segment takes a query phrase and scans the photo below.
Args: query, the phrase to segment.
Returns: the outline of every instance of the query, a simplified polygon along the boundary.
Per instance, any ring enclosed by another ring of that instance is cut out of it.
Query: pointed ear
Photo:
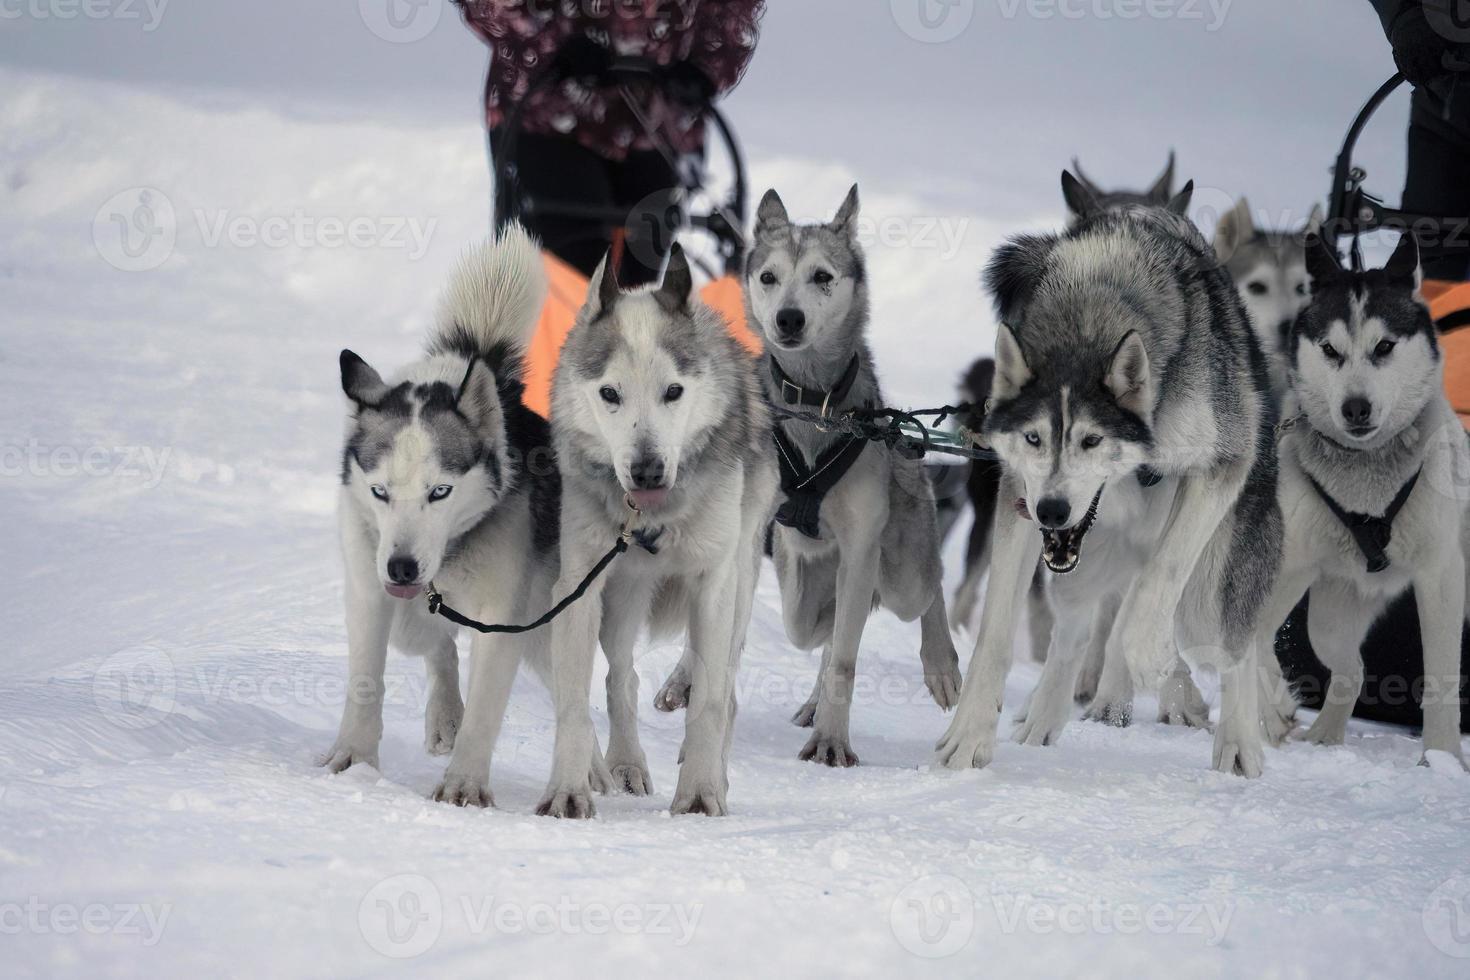
[[[1136,331],[1130,331],[1119,344],[1111,357],[1104,380],[1104,385],[1113,395],[1120,407],[1146,420],[1152,417],[1153,402],[1150,363],[1141,335]]]
[[[590,280],[586,304],[591,317],[601,316],[610,310],[622,294],[617,279],[615,270],[612,265],[612,258],[610,250],[604,257]]]
[[[1063,196],[1069,211],[1077,217],[1084,218],[1099,213],[1101,209],[1093,189],[1085,180],[1074,177],[1070,171],[1063,170],[1061,176],[1061,184]]]
[[[688,260],[680,244],[673,243],[662,283],[654,296],[664,308],[671,311],[688,310],[693,289],[692,274]]]
[[[1179,193],[1169,200],[1166,206],[1168,211],[1181,217],[1187,217],[1194,189],[1194,183],[1191,179],[1184,186]]]
[[[858,185],[854,184],[851,188],[833,220],[828,226],[833,232],[853,237],[856,232],[856,220],[859,210],[859,192]]]
[[[501,406],[496,380],[492,371],[482,360],[476,358],[463,380],[457,396],[456,404],[462,414],[478,429],[482,431],[500,418]]]
[[[1316,287],[1340,275],[1343,270],[1336,250],[1325,238],[1313,233],[1306,236],[1305,245],[1307,270],[1315,291]]]
[[[1214,236],[1214,247],[1219,259],[1226,261],[1243,245],[1255,235],[1254,221],[1247,198],[1242,197],[1231,210],[1220,217]]]
[[[1002,323],[1019,324],[1024,318],[1025,308],[1045,272],[1047,260],[1058,239],[1051,236],[1019,236],[998,248],[984,272],[985,286],[992,293],[998,318]]]
[[[1417,287],[1420,280],[1420,260],[1418,243],[1412,230],[1405,230],[1384,269],[1389,279],[1402,282],[1411,282]]]
[[[1150,200],[1159,204],[1165,204],[1170,201],[1173,196],[1173,191],[1175,171],[1175,152],[1171,149],[1166,167],[1162,174],[1158,177],[1147,193]]]
[[[766,192],[757,209],[755,231],[757,239],[783,238],[789,235],[791,226],[789,215],[783,201],[775,189],[771,189]]]
[[[347,397],[361,407],[374,407],[380,404],[390,390],[377,371],[352,351],[344,349],[340,352],[339,360],[342,388]]]
[[[1102,192],[1098,185],[1085,175],[1082,169],[1078,158],[1074,157],[1072,163],[1072,173],[1075,173],[1077,181],[1081,183],[1086,190],[1094,197],[1100,197]]]
[[[1004,401],[1014,397],[1033,379],[1034,375],[1026,361],[1024,354],[1013,332],[1008,326],[1001,324],[997,331],[994,373],[990,388],[990,397],[997,401]]]
[[[1320,203],[1314,203],[1310,212],[1303,230],[1304,234],[1320,234],[1322,228],[1325,221],[1325,215],[1322,207]]]

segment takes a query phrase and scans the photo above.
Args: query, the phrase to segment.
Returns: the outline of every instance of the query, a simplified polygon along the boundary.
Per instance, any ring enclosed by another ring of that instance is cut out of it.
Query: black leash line
[[[631,513],[625,521],[614,544],[598,561],[573,591],[556,604],[553,608],[533,622],[525,625],[484,624],[465,616],[444,603],[442,594],[436,590],[431,581],[427,594],[428,607],[431,615],[439,615],[458,625],[485,634],[524,634],[545,626],[585,595],[586,591],[617,557],[627,551],[635,534],[634,525],[641,513],[629,497],[624,499]]]
[[[779,419],[806,422],[823,431],[834,431],[872,442],[880,442],[912,459],[921,459],[930,453],[946,454],[974,460],[1000,461],[1000,456],[993,450],[937,443],[932,438],[932,429],[920,421],[918,416],[935,416],[934,428],[939,426],[951,416],[971,411],[975,406],[963,403],[935,408],[904,411],[892,408],[854,409],[836,414],[821,414],[792,410],[779,405],[772,405],[771,410]],[[919,432],[917,436],[902,429],[905,423]]]

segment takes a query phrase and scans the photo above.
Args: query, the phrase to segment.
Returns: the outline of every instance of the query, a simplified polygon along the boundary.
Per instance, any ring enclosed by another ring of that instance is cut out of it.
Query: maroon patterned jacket
[[[466,22],[491,48],[492,58],[486,92],[486,110],[490,128],[499,125],[512,105],[523,99],[534,79],[567,39],[585,34],[618,55],[644,57],[665,66],[684,61],[699,69],[721,94],[737,85],[754,51],[765,0],[458,0]],[[521,115],[525,132],[565,134],[607,159],[622,159],[629,150],[653,148],[641,123],[617,91],[588,88],[573,79],[538,92]],[[697,152],[703,145],[703,130],[695,111],[651,88],[634,94],[640,108],[677,152]]]

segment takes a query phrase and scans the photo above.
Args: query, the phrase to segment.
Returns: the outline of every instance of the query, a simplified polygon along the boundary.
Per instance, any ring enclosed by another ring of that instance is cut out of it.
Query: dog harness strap
[[[773,433],[778,453],[781,489],[786,498],[777,511],[775,521],[783,526],[792,528],[812,539],[820,538],[819,522],[820,508],[825,495],[836,485],[865,449],[866,441],[853,435],[844,442],[835,444],[820,456],[810,470],[804,465],[802,455],[778,427]]]
[[[1366,560],[1368,573],[1377,574],[1389,568],[1391,563],[1386,550],[1392,539],[1392,522],[1408,500],[1422,472],[1422,467],[1405,483],[1381,517],[1347,512],[1308,474],[1308,479],[1316,492],[1336,517],[1349,531]]]
[[[770,357],[771,375],[781,402],[786,405],[798,405],[823,409],[836,405],[846,398],[858,376],[860,369],[860,355],[854,354],[845,372],[830,392],[804,388],[792,381],[774,357]]]

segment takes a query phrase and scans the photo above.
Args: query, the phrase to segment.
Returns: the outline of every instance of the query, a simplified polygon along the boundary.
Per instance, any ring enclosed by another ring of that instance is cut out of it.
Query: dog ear
[[[1315,233],[1309,233],[1305,240],[1306,262],[1308,273],[1314,289],[1339,276],[1343,270],[1335,247],[1329,245],[1327,239]]]
[[[1325,222],[1325,215],[1320,203],[1314,203],[1303,229],[1303,235],[1310,234],[1320,234],[1322,228]]]
[[[757,208],[755,232],[757,239],[764,240],[772,238],[782,239],[790,235],[791,222],[785,205],[775,188],[767,191]]]
[[[1079,159],[1074,156],[1072,163],[1072,171],[1076,176],[1076,180],[1094,197],[1101,197],[1103,193],[1100,187],[1088,177],[1085,174],[1080,165]]]
[[[1105,387],[1110,391],[1121,408],[1144,419],[1151,418],[1153,404],[1150,362],[1140,334],[1135,330],[1129,332],[1121,341],[1111,357],[1104,380]]]
[[[1391,281],[1412,283],[1417,290],[1421,279],[1419,248],[1416,237],[1412,230],[1407,229],[1401,234],[1398,244],[1383,269]]]
[[[1061,184],[1063,196],[1069,211],[1078,218],[1086,218],[1101,212],[1102,208],[1098,202],[1095,190],[1084,178],[1074,177],[1072,173],[1064,169],[1061,175]]]
[[[688,310],[693,289],[693,282],[689,261],[680,244],[676,242],[672,245],[662,283],[654,296],[664,308],[672,312]]]
[[[342,388],[347,397],[361,408],[370,408],[378,406],[390,390],[377,371],[351,350],[343,349],[340,354],[339,360]]]
[[[1184,186],[1179,193],[1169,200],[1166,206],[1167,210],[1178,216],[1187,218],[1194,190],[1194,183],[1191,179]]]
[[[1255,234],[1254,220],[1247,199],[1242,196],[1232,209],[1221,216],[1215,230],[1213,246],[1217,255],[1222,261],[1228,261],[1240,247],[1249,241]]]
[[[1168,203],[1173,196],[1173,190],[1175,175],[1175,152],[1171,149],[1165,170],[1148,190],[1147,196],[1151,201],[1161,205]]]
[[[501,404],[496,379],[488,364],[476,357],[471,363],[457,393],[456,405],[462,414],[479,430],[483,432],[500,418]]]
[[[612,252],[608,251],[590,279],[586,303],[590,317],[595,318],[603,315],[610,311],[622,294],[612,262]]]
[[[985,287],[992,293],[998,318],[1002,323],[1019,324],[1024,317],[1024,311],[1045,271],[1047,259],[1056,243],[1056,237],[1023,235],[1015,238],[998,248],[984,272]]]
[[[997,331],[995,360],[990,388],[990,398],[995,401],[1004,401],[1014,397],[1035,378],[1018,340],[1008,326],[1001,324]]]
[[[833,220],[828,226],[834,233],[843,234],[851,238],[855,236],[856,230],[856,220],[859,210],[859,187],[855,183],[851,188]]]

